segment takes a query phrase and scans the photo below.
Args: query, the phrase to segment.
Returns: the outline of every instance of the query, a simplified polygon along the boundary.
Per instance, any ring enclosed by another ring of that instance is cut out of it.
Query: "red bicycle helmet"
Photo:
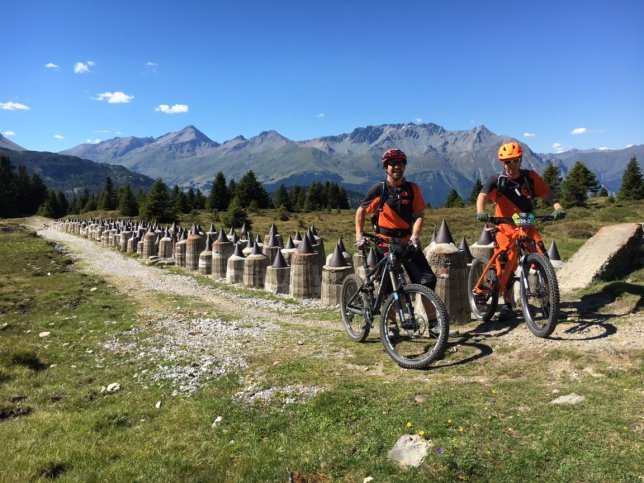
[[[387,164],[390,160],[397,159],[403,160],[406,165],[407,161],[407,157],[405,153],[400,149],[394,148],[395,149],[390,149],[385,152],[382,157],[382,162],[383,166]]]

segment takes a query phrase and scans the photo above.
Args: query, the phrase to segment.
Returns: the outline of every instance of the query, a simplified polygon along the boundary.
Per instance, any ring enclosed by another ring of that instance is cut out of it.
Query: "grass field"
[[[352,343],[342,331],[294,324],[276,333],[273,346],[260,348],[248,358],[248,367],[209,382],[191,395],[172,396],[168,383],[147,381],[143,375],[152,369],[131,354],[108,350],[110,340],[129,340],[143,352],[154,326],[139,303],[102,279],[84,274],[62,250],[12,223],[0,222],[0,446],[0,481],[58,480],[74,481],[288,481],[289,471],[298,471],[308,481],[362,481],[370,475],[377,481],[602,481],[642,481],[642,350],[611,350],[611,344],[580,339],[570,344],[508,344],[504,339],[483,334],[453,342],[445,358],[428,371],[404,371],[387,357],[375,335],[362,344]],[[600,206],[571,210],[565,222],[543,227],[545,241],[555,239],[564,258],[568,258],[598,226],[641,218],[642,204]],[[352,213],[313,213],[296,215],[287,221],[276,221],[269,212],[254,217],[256,233],[265,232],[274,220],[283,234],[312,225],[334,246],[337,236],[352,237]],[[387,453],[403,434],[420,434],[431,443],[429,454],[419,468],[401,469],[387,459]],[[627,281],[598,284],[579,294],[591,299],[623,283],[611,299],[628,298],[631,309],[641,314],[644,270],[632,273]],[[426,233],[446,218],[458,243],[463,235],[472,243],[480,232],[470,210],[430,210]],[[174,296],[157,300],[159,310],[181,306],[187,319],[197,314],[232,322],[234,317],[202,302]],[[339,320],[334,311],[302,305],[297,314],[309,320]],[[603,326],[612,326],[618,335],[631,315],[601,317]],[[553,405],[552,399],[573,393],[586,397],[577,405]],[[253,402],[242,395],[263,391],[270,396]],[[121,384],[118,392],[104,390],[112,383]],[[307,388],[312,391],[291,393],[289,388]]]

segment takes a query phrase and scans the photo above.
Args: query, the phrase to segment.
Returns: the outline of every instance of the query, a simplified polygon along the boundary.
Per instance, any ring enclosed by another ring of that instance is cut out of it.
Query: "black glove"
[[[479,212],[481,213],[477,213],[476,216],[477,221],[484,222],[488,222],[490,218],[489,214],[485,212]]]
[[[565,218],[566,214],[565,210],[562,207],[561,209],[557,209],[553,211],[551,215],[554,220],[561,220]]]

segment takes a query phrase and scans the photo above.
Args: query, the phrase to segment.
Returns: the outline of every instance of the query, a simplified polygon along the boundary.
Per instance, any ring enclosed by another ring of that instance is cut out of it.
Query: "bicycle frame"
[[[511,236],[511,243],[509,249],[513,250],[517,255],[517,265],[520,270],[524,270],[523,263],[526,256],[532,253],[541,253],[538,249],[535,241],[529,232],[534,228],[534,223],[526,226],[517,225],[513,218],[490,217],[490,221],[495,224],[508,224],[514,226],[513,234]],[[484,295],[487,291],[480,288],[489,270],[494,269],[497,275],[497,284],[501,293],[505,292],[509,287],[509,283],[515,279],[513,274],[517,267],[509,267],[499,259],[501,254],[505,251],[497,251],[496,236],[498,232],[498,228],[493,228],[492,233],[495,240],[495,251],[484,269],[474,288],[477,295]],[[553,218],[550,215],[539,217],[540,220],[549,220]]]
[[[378,235],[365,234],[365,236],[375,241],[380,240],[385,240],[388,244],[388,251],[380,261],[372,268],[369,267],[367,261],[367,255],[365,246],[361,247],[361,251],[363,256],[363,265],[366,275],[366,280],[363,287],[367,287],[366,292],[369,298],[369,309],[372,321],[374,315],[379,315],[381,305],[386,295],[386,288],[385,290],[388,274],[391,282],[392,290],[397,301],[398,299],[400,288],[403,284],[400,270],[401,258],[407,250],[394,238],[387,239],[376,236]],[[374,298],[375,281],[379,281],[379,287],[376,297]],[[402,318],[402,310],[399,306],[400,314]]]

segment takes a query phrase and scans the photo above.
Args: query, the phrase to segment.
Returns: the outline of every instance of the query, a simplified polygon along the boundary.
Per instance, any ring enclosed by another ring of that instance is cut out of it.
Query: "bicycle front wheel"
[[[474,259],[471,264],[470,270],[468,276],[468,295],[471,311],[477,319],[487,322],[491,320],[497,308],[499,295],[497,274],[494,269],[488,269],[481,283],[477,286],[477,284],[484,272],[487,263],[480,259]]]
[[[524,317],[530,331],[535,335],[542,338],[548,337],[554,330],[559,317],[560,303],[558,284],[555,271],[550,262],[546,257],[538,253],[533,253],[526,257],[521,274],[521,298]]]
[[[431,362],[442,356],[447,344],[449,329],[448,313],[443,303],[435,293],[426,287],[418,284],[411,284],[401,287],[398,293],[394,292],[385,301],[381,316],[380,333],[386,351],[402,368],[417,369],[426,368]]]
[[[357,342],[363,342],[367,337],[370,331],[371,323],[365,302],[365,295],[361,290],[364,284],[363,280],[359,276],[354,274],[349,274],[344,280],[341,289],[341,312],[345,330],[351,339]]]

